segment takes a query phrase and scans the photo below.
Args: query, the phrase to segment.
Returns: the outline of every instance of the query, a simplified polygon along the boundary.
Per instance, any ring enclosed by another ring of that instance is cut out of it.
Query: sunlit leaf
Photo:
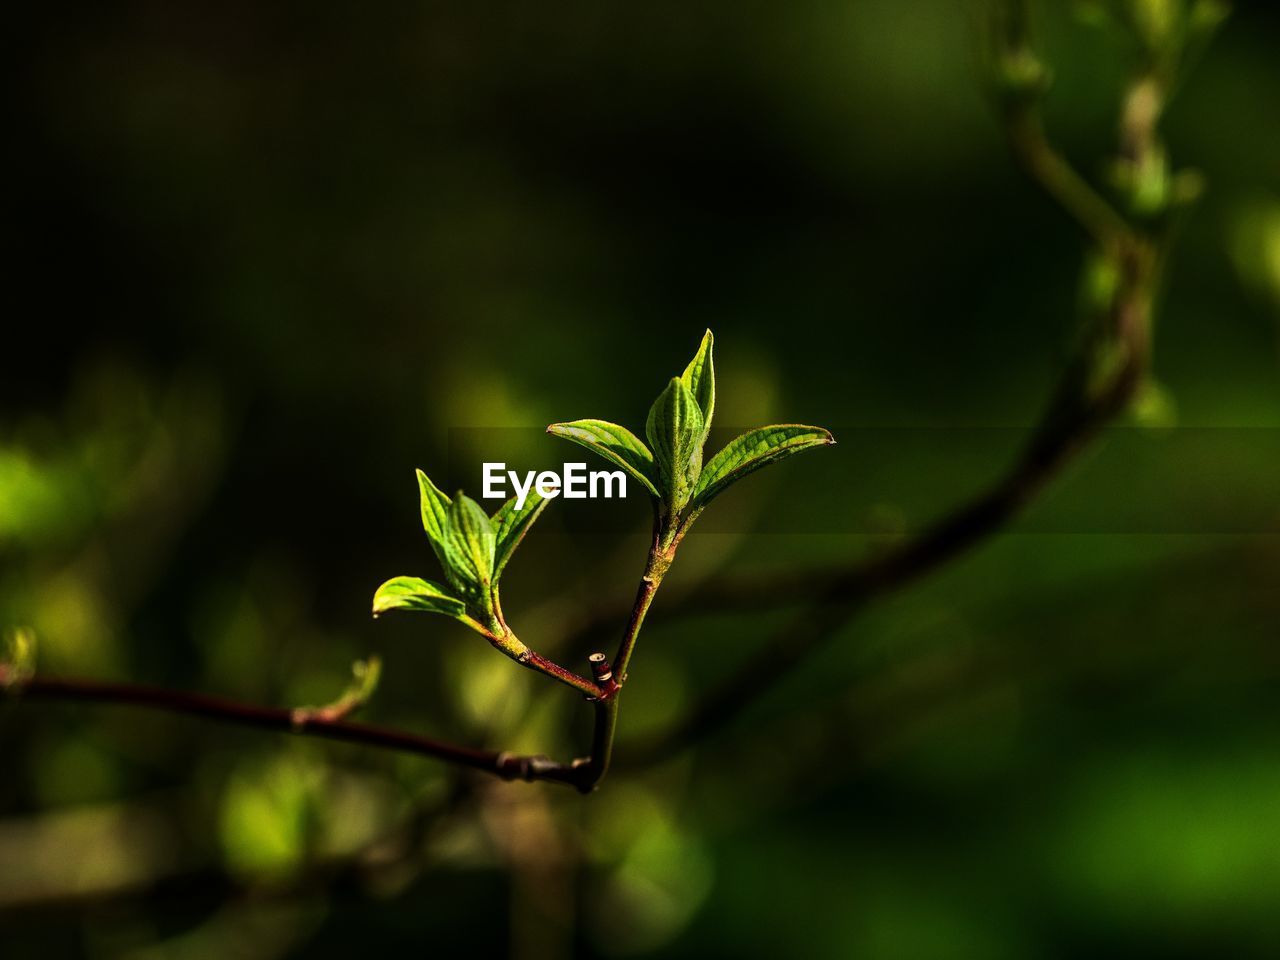
[[[702,473],[693,496],[694,507],[701,507],[741,478],[765,466],[808,448],[835,444],[831,433],[823,428],[801,425],[772,425],[750,431],[733,440],[709,461]]]
[[[448,512],[451,502],[449,498],[435,486],[422,470],[416,470],[420,492],[420,508],[423,527],[441,564],[445,563],[445,546]]]
[[[708,329],[705,333],[697,353],[683,372],[681,379],[689,389],[698,404],[703,419],[703,443],[710,430],[715,405],[715,385],[713,347],[713,333]]]
[[[496,538],[494,528],[488,516],[478,503],[459,491],[450,506],[446,531],[447,567],[459,587],[474,590],[478,599],[484,597],[492,580],[496,547]]]
[[[639,482],[653,497],[658,497],[658,471],[653,455],[641,440],[624,427],[600,420],[585,419],[569,422],[552,424],[547,428],[547,432],[567,439],[591,450],[622,469]]]
[[[466,611],[464,603],[443,586],[421,578],[402,576],[386,581],[376,591],[373,600],[373,614],[376,618],[387,611],[398,610],[438,613],[457,618],[463,617]]]
[[[682,378],[673,378],[651,407],[646,424],[646,432],[662,477],[664,491],[674,511],[680,510],[689,499],[702,467],[703,419],[698,402]]]
[[[535,489],[531,489],[527,495],[522,509],[515,508],[519,497],[514,496],[506,501],[493,516],[492,521],[496,536],[493,578],[495,582],[499,579],[508,561],[530,527],[546,506],[547,502]]]

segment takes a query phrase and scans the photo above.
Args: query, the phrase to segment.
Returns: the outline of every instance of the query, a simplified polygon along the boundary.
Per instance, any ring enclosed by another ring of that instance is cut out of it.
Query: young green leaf
[[[375,618],[388,611],[399,610],[439,613],[456,618],[465,618],[465,604],[441,585],[419,578],[401,576],[387,581],[378,588],[373,599],[373,614]]]
[[[292,712],[292,722],[295,729],[299,729],[315,721],[332,722],[343,720],[368,703],[376,691],[381,675],[382,664],[379,656],[372,656],[366,660],[356,660],[352,666],[352,680],[339,696],[324,706],[318,707],[307,706],[295,708]]]
[[[420,492],[420,507],[423,526],[434,551],[443,565],[445,562],[445,544],[448,512],[451,502],[449,498],[435,486],[422,470],[416,470]]]
[[[822,428],[802,425],[773,425],[756,429],[740,436],[727,445],[708,462],[699,479],[693,495],[694,508],[700,508],[741,478],[763,467],[810,447],[829,445],[836,443],[830,432]]]
[[[653,497],[658,498],[659,475],[652,453],[637,437],[624,427],[600,420],[585,419],[569,422],[550,424],[546,432],[567,439],[591,450],[622,469],[641,484]]]
[[[682,378],[677,377],[672,379],[651,407],[646,424],[646,432],[662,477],[664,491],[673,512],[681,510],[688,501],[702,468],[703,419],[698,402]]]
[[[473,591],[482,599],[487,596],[492,579],[496,546],[495,530],[488,516],[478,503],[459,491],[449,508],[445,542],[447,559],[447,569],[458,588]]]
[[[373,655],[366,659],[355,661],[352,666],[352,682],[344,691],[342,699],[360,706],[368,702],[376,691],[380,682],[382,670],[382,662],[380,657]]]
[[[535,489],[531,489],[527,495],[523,509],[517,510],[516,504],[519,498],[514,496],[506,501],[493,516],[492,522],[496,535],[493,580],[497,582],[511,556],[529,528],[549,502],[539,494]]]
[[[703,418],[703,443],[710,430],[715,405],[715,385],[713,351],[713,333],[708,329],[705,333],[696,355],[683,372],[681,378],[696,400]]]

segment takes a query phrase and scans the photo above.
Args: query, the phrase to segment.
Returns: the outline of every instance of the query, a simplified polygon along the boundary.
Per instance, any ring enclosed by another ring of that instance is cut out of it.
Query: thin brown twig
[[[599,686],[532,650],[528,649],[525,653],[515,658],[517,663],[567,685],[588,697],[597,698],[603,697],[605,693]]]
[[[20,698],[117,704],[205,718],[250,727],[338,741],[431,757],[487,773],[506,780],[543,781],[565,784],[581,789],[584,781],[581,765],[563,764],[540,755],[523,755],[473,748],[432,739],[404,730],[308,714],[289,709],[262,706],[209,695],[136,684],[83,679],[34,676],[8,685],[8,694]],[[5,685],[5,667],[0,664],[0,687]]]

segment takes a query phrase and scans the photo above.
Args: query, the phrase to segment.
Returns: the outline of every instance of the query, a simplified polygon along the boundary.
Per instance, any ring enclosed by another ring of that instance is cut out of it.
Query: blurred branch
[[[1108,248],[1125,236],[1126,228],[1123,220],[1059,151],[1055,149],[1047,138],[1039,111],[1023,103],[1012,103],[1006,107],[1005,134],[1012,152],[1026,174],[1040,186],[1074,221],[1082,227],[1099,247]]]
[[[992,66],[1007,141],[1013,155],[1028,176],[1073,219],[1100,248],[1111,249],[1129,233],[1125,220],[1047,138],[1040,105],[1049,81],[1049,72],[1035,53],[1031,43],[1028,0],[1004,0],[993,5]]]
[[[875,597],[908,586],[996,534],[1033,499],[1131,403],[1148,374],[1152,306],[1170,235],[1158,216],[1130,223],[1088,185],[1046,140],[1036,105],[1045,78],[1028,40],[1025,2],[1011,0],[1000,5],[996,42],[1013,106],[1005,110],[1006,133],[1029,176],[1075,219],[1096,244],[1100,276],[1088,292],[1089,326],[1021,454],[991,487],[925,529],[923,533],[854,568],[818,579],[811,590],[812,606],[795,617],[672,728],[637,751],[631,762],[652,762],[691,745],[726,725],[815,651],[831,641]],[[1156,129],[1164,102],[1154,74],[1142,69],[1124,92],[1120,134],[1120,160],[1150,178],[1153,158],[1164,160]],[[1145,188],[1141,182],[1132,185],[1134,196]]]
[[[920,535],[847,572],[825,578],[810,607],[796,617],[706,697],[681,722],[635,754],[634,763],[651,762],[698,741],[722,727],[783,678],[805,658],[830,641],[870,600],[916,582],[996,533],[1027,504],[1086,446],[1114,416],[1123,410],[1133,394],[1143,367],[1136,354],[1102,396],[1070,417],[1062,417],[1059,402],[1051,403],[1048,414],[1013,467],[990,488],[932,525]],[[1063,385],[1074,380],[1070,373]]]

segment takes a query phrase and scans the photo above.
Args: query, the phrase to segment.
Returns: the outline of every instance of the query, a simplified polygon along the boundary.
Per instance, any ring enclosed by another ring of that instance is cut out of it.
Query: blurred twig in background
[[[788,601],[797,593],[812,596],[812,608],[798,615],[702,701],[679,724],[631,757],[634,762],[652,761],[693,744],[725,725],[822,645],[830,642],[871,599],[911,584],[998,532],[1139,396],[1147,383],[1154,304],[1177,209],[1194,197],[1194,191],[1172,188],[1169,181],[1195,182],[1194,174],[1169,175],[1157,127],[1176,75],[1183,34],[1150,46],[1122,97],[1116,192],[1130,204],[1124,216],[1048,140],[1038,105],[1047,88],[1047,71],[1034,54],[1026,0],[1004,0],[993,7],[991,55],[995,89],[1011,151],[1027,175],[1081,227],[1090,240],[1085,327],[1078,350],[1051,394],[1040,421],[1012,466],[987,489],[915,537],[848,571],[806,577],[786,584],[713,585],[707,593],[733,598],[753,593],[769,600]]]

